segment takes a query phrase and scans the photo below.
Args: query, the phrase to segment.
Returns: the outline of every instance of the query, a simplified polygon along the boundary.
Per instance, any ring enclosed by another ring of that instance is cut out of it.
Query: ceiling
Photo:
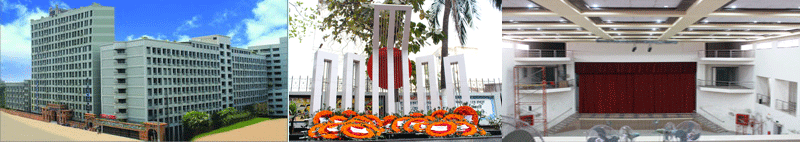
[[[503,36],[504,40],[527,42],[556,42],[579,41],[615,40],[672,41],[731,42],[747,42],[796,35],[800,34],[800,0],[503,0]]]

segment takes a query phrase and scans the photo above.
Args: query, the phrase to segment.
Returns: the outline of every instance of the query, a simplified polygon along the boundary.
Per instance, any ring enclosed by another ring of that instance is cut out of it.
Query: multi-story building
[[[5,106],[8,108],[25,112],[31,112],[31,100],[30,93],[31,95],[30,88],[30,80],[26,80],[23,82],[15,82],[5,83],[5,89],[4,93],[5,97],[4,96]]]
[[[272,115],[279,116],[287,116],[289,112],[286,112],[288,104],[288,67],[288,38],[285,37],[280,38],[280,43],[276,44],[256,46],[249,47],[249,49],[260,55],[266,56],[269,66],[266,67],[269,82],[271,82],[268,98],[268,102],[271,109],[273,110]]]
[[[155,121],[169,123],[166,131],[168,140],[186,140],[183,135],[184,129],[181,125],[181,118],[186,112],[195,111],[213,113],[228,107],[234,107],[241,109],[245,106],[266,101],[268,92],[268,73],[266,69],[270,64],[265,56],[256,55],[250,50],[230,46],[230,37],[218,35],[212,35],[194,38],[187,42],[173,42],[147,39],[143,39],[113,43],[102,47],[101,55],[102,65],[102,114],[114,115],[119,119],[130,122],[135,122]]]
[[[32,105],[31,112],[40,114],[41,108],[48,104],[63,104],[74,110],[72,115],[74,120],[83,121],[84,113],[100,114],[100,83],[100,56],[100,45],[108,44],[114,42],[114,8],[93,3],[92,5],[75,9],[49,8],[49,16],[31,20],[32,76]]]

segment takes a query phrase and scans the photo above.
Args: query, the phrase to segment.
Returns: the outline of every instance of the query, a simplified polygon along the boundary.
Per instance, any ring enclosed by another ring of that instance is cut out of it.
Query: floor
[[[549,136],[585,136],[587,135],[583,132],[587,132],[587,130],[585,129],[580,129],[582,130],[565,131],[567,132],[557,133]],[[655,130],[634,130],[634,133],[640,133],[641,136],[662,136],[663,134],[655,132]],[[717,133],[706,131],[702,131],[701,133],[701,137],[703,135],[736,135],[732,132]]]
[[[107,134],[98,134],[98,133],[76,128],[62,126],[57,124],[39,121],[8,114],[4,112],[0,112],[0,141],[138,141],[137,139],[133,139]]]

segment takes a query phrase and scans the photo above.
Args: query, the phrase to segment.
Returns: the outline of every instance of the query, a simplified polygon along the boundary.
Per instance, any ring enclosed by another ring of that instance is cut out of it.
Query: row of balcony
[[[573,56],[573,52],[569,50],[558,50],[536,49],[532,49],[528,50],[516,50],[515,53],[516,61],[534,61],[538,62],[545,61],[551,61],[555,62],[564,61],[572,61]],[[702,50],[698,52],[698,56],[701,61],[724,61],[745,62],[754,60],[755,52],[751,50]]]

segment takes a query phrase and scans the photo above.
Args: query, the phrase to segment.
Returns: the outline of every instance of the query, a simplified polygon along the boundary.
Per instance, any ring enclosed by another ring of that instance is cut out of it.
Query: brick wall
[[[0,109],[1,110],[6,113],[14,115],[31,119],[42,121],[44,121],[44,117],[42,115],[30,113],[13,110],[7,109]]]

